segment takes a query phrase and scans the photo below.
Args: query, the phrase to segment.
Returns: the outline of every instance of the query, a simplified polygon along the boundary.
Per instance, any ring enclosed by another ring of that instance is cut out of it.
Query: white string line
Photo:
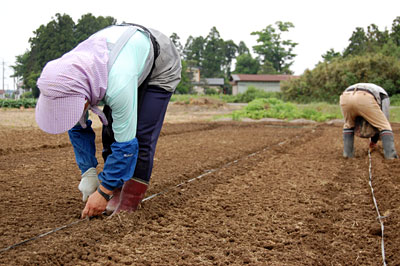
[[[387,266],[386,265],[385,250],[384,245],[384,225],[382,219],[387,217],[383,216],[381,216],[380,213],[375,196],[374,195],[374,190],[372,184],[372,169],[371,156],[370,149],[368,150],[369,162],[369,183],[371,190],[373,200],[378,217],[377,218],[380,224],[381,228],[381,250],[383,262],[383,265]]]
[[[258,151],[252,153],[240,158],[227,163],[217,168],[216,168],[209,170],[202,174],[198,176],[185,181],[175,186],[169,188],[165,190],[152,195],[148,197],[143,199],[142,202],[143,202],[160,195],[166,193],[175,188],[202,178],[210,174],[220,170],[238,162],[246,159],[256,155],[269,149],[272,147],[276,146],[280,146],[286,143],[288,141],[286,140],[281,142],[280,142],[271,146],[268,146]],[[294,137],[298,139],[299,136]]]
[[[143,199],[142,202],[149,200],[155,197],[166,193],[175,188],[194,181],[210,174],[230,165],[238,162],[247,158],[251,157],[268,149],[274,146],[280,146],[286,143],[288,141],[284,141],[277,144],[263,148],[263,149],[252,153],[246,156],[227,163],[224,165],[218,168],[216,168],[209,170],[202,174],[194,178],[192,178],[177,185],[155,194]],[[73,225],[89,219],[89,218],[85,219],[80,219],[69,224],[58,227],[49,231],[30,238],[22,241],[18,243],[14,244],[2,249],[0,249],[0,253],[2,253],[6,251],[26,243],[29,242],[36,240],[45,236],[58,231],[64,229]],[[298,136],[295,137],[298,138]]]
[[[282,146],[289,140],[285,140],[276,144],[266,147],[258,151],[251,153],[246,156],[227,163],[220,167],[209,170],[202,174],[194,178],[192,178],[177,185],[143,199],[142,202],[149,200],[155,197],[166,193],[175,188],[202,178],[212,173],[222,169],[230,165],[246,159],[269,149],[275,146]],[[62,226],[41,234],[25,240],[2,249],[0,249],[0,253],[1,253],[31,241],[36,240],[50,234],[66,228],[91,218],[87,218],[85,219],[80,219],[69,224]],[[295,136],[296,140],[300,136]],[[311,132],[315,132],[314,128]]]
[[[14,244],[0,250],[0,253],[2,253],[6,251],[21,245],[27,243],[43,237],[50,234],[58,231],[64,229],[73,225],[89,219],[91,218],[87,218],[85,219],[80,219],[73,222],[69,224],[61,226],[44,233],[38,235],[22,241],[18,243]]]

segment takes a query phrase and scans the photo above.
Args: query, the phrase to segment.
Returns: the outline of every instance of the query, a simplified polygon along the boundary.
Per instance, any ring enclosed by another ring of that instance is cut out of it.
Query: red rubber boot
[[[113,191],[113,196],[109,202],[108,203],[105,212],[106,215],[111,215],[117,208],[120,202],[120,200],[121,188],[118,188]]]
[[[119,205],[113,214],[123,211],[131,212],[136,210],[144,197],[145,193],[147,189],[147,184],[142,183],[132,179],[124,183],[121,192]]]

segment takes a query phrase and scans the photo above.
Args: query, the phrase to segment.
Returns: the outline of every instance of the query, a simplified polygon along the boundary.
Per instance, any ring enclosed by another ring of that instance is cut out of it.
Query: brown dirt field
[[[0,265],[382,265],[381,232],[369,185],[368,140],[356,138],[356,157],[348,160],[342,158],[341,123],[309,123],[208,121],[220,111],[214,108],[197,108],[171,105],[158,143],[152,179],[142,207],[134,213],[122,213],[117,216],[78,220],[83,204],[77,187],[81,178],[67,134],[49,135],[39,130],[35,124],[32,110],[0,110],[0,187],[2,198],[0,205]],[[384,247],[388,265],[400,265],[400,160],[387,161],[383,159],[381,144],[372,155],[372,182],[379,209],[384,218]],[[400,152],[400,124],[393,124],[396,147]],[[99,171],[102,167],[100,136],[97,140]],[[225,113],[231,108],[222,108]],[[96,128],[99,137],[100,128]]]

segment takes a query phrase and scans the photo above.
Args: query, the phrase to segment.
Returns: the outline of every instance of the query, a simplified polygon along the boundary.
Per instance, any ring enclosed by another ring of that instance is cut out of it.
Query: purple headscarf
[[[40,128],[45,131],[52,134],[62,133],[70,129],[79,121],[83,114],[86,100],[88,100],[91,110],[95,113],[99,115],[103,123],[107,124],[104,114],[96,106],[104,96],[107,88],[108,74],[107,64],[108,60],[108,52],[106,39],[102,37],[91,37],[81,43],[75,48],[61,57],[46,64],[37,83],[41,93],[36,106],[36,120]]]

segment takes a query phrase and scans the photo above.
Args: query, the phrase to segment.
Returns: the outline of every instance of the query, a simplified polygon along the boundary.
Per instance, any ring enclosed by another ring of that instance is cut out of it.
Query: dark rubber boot
[[[120,200],[121,188],[118,188],[113,191],[113,195],[112,199],[108,202],[105,212],[106,215],[111,215],[117,208],[119,204]]]
[[[144,197],[145,194],[147,189],[147,184],[142,183],[132,179],[124,183],[121,191],[120,198],[119,206],[117,208],[114,212],[114,214],[123,211],[131,212],[136,210]]]
[[[353,150],[354,144],[354,129],[343,129],[343,157],[346,158],[352,158],[354,155],[354,148]]]
[[[383,148],[384,152],[384,155],[385,159],[393,159],[398,158],[397,152],[396,152],[394,143],[394,139],[392,131],[388,130],[385,130],[380,133]]]

